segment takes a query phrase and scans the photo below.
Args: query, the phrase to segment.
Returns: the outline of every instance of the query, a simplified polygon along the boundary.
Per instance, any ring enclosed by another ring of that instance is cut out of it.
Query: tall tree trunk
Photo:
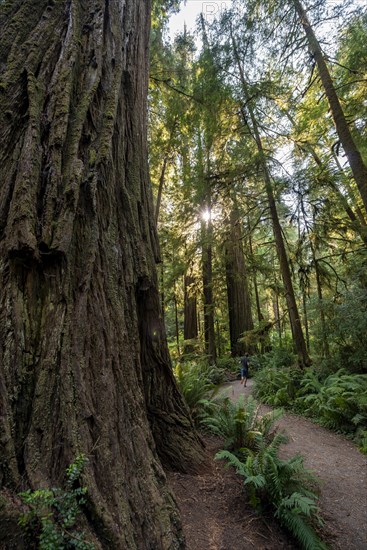
[[[208,357],[210,364],[214,364],[216,360],[215,331],[214,314],[213,284],[212,267],[212,223],[210,218],[207,222],[202,221],[202,263],[204,310],[204,328],[205,352]],[[210,212],[210,204],[207,203],[208,212]]]
[[[324,309],[323,297],[322,284],[319,266],[318,260],[316,256],[316,251],[314,246],[311,247],[312,252],[312,256],[315,270],[317,291],[319,308],[320,308],[321,334],[321,344],[322,356],[326,358],[330,358],[330,353],[328,340],[327,335],[327,326]]]
[[[364,162],[355,142],[347,122],[337,94],[323,53],[303,6],[299,0],[292,0],[294,6],[301,23],[304,29],[307,39],[310,52],[314,58],[317,65],[321,81],[325,91],[338,135],[346,155],[358,188],[366,211],[367,211],[367,167]]]
[[[178,307],[178,303],[176,293],[176,283],[174,283],[174,299],[175,319],[175,328],[176,342],[178,355],[180,356],[181,351],[180,353],[179,336],[179,322]]]
[[[282,332],[280,314],[279,299],[279,295],[277,290],[275,290],[274,293],[273,304],[273,308],[275,323],[277,328],[279,339],[279,343],[281,346],[282,340]]]
[[[233,206],[228,223],[229,225],[228,235],[225,244],[225,258],[227,291],[230,333],[231,352],[233,356],[241,356],[247,351],[244,343],[238,341],[243,333],[254,328],[251,309],[251,302],[248,287],[246,268],[241,242],[242,234],[239,222],[239,214],[237,208]]]
[[[163,190],[164,185],[165,181],[165,176],[168,160],[168,153],[166,153],[163,160],[161,172],[159,180],[157,196],[156,202],[155,213],[155,218],[156,224],[158,224],[159,214],[160,209]]]
[[[193,287],[195,282],[194,277],[190,273],[185,275],[184,280],[184,329],[185,353],[191,353],[194,349],[193,341],[197,339],[198,335],[197,310],[197,298]]]
[[[0,486],[8,491],[62,483],[65,467],[82,451],[90,458],[83,482],[88,486],[88,507],[91,517],[90,532],[103,547],[127,549],[183,547],[179,517],[160,465],[185,469],[201,460],[201,447],[171,371],[160,306],[155,264],[158,252],[151,192],[148,183],[146,137],[147,60],[150,4],[142,0],[121,2],[60,0],[17,0],[0,5],[0,65],[1,71],[0,118],[0,343]]]
[[[264,317],[261,311],[260,301],[259,294],[257,279],[256,275],[256,271],[254,271],[253,276],[253,281],[255,297],[257,316],[258,321],[259,323],[264,320]],[[250,228],[250,224],[248,223],[249,236],[248,240],[250,253],[253,258],[253,254],[254,255],[252,243],[252,236]]]
[[[250,97],[247,84],[233,34],[231,32],[232,43],[235,57],[238,67],[240,75],[242,87],[246,103],[246,107],[249,113],[255,140],[258,150],[264,178],[265,186],[271,218],[273,231],[282,277],[284,284],[289,317],[295,347],[297,352],[299,365],[302,368],[311,364],[311,361],[308,355],[297,305],[286,251],[272,187],[271,179],[267,164],[266,158],[254,111],[251,104]]]

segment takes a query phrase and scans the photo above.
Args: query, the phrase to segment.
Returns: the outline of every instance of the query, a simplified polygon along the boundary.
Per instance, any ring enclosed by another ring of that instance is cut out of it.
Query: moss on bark
[[[147,168],[146,125],[147,59],[149,4],[142,0],[119,2],[70,0],[40,1],[30,17],[32,0],[23,0],[4,10],[0,6],[0,19],[7,31],[0,37],[0,55],[4,69],[0,76],[1,147],[0,232],[0,395],[3,410],[0,421],[0,484],[15,491],[62,483],[64,469],[81,451],[90,458],[83,482],[89,490],[88,518],[91,531],[104,548],[183,548],[181,525],[175,502],[167,486],[161,460],[170,468],[187,469],[201,460],[201,446],[173,377],[160,316],[155,261],[159,254]],[[12,118],[3,114],[10,110],[17,114]]]

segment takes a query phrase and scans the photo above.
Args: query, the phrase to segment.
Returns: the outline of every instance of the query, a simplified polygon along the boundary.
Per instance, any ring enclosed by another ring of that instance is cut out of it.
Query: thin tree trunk
[[[322,354],[323,357],[328,358],[330,357],[329,345],[327,335],[327,325],[324,311],[323,296],[321,279],[318,261],[316,257],[316,252],[314,246],[312,246],[312,253],[315,270],[316,278],[316,284],[317,290],[318,300],[320,311],[321,330]]]
[[[367,211],[367,168],[357,147],[347,122],[332,80],[327,64],[319,43],[300,0],[292,0],[294,6],[301,23],[303,27],[308,41],[309,49],[316,62],[321,80],[327,97],[337,132],[344,150],[347,157],[364,205],[365,210]]]
[[[272,187],[270,175],[267,165],[266,158],[255,115],[251,105],[247,84],[242,67],[233,35],[232,40],[233,48],[240,75],[242,87],[246,102],[246,106],[251,120],[254,137],[258,150],[262,167],[266,191],[272,223],[273,230],[280,267],[285,289],[288,311],[294,342],[298,357],[299,365],[302,368],[311,364],[307,351],[300,318],[294,292],[292,280],[286,251]]]
[[[278,333],[279,339],[279,343],[281,346],[282,338],[281,322],[280,318],[279,297],[278,292],[275,291],[275,297],[273,301],[273,305],[274,315]]]
[[[256,306],[257,314],[258,321],[259,323],[264,320],[264,317],[261,311],[260,301],[259,296],[258,286],[256,274],[256,271],[254,271],[253,276],[253,281],[255,297]],[[248,240],[249,244],[250,253],[253,258],[253,254],[254,256],[252,242],[252,237],[250,229],[250,224],[248,224],[249,236]]]
[[[162,465],[184,470],[201,460],[201,446],[173,376],[165,338],[155,264],[159,257],[151,192],[148,182],[146,138],[146,107],[150,2],[131,0],[123,2],[56,0],[17,0],[0,5],[0,59],[1,81],[0,108],[0,441],[0,483],[5,510],[17,505],[10,492],[62,484],[65,468],[81,451],[90,457],[83,482],[88,488],[89,530],[97,548],[152,549],[184,548],[178,511],[164,477]]]
[[[157,196],[156,202],[155,217],[156,224],[158,224],[159,214],[161,203],[162,194],[165,181],[165,176],[168,160],[168,153],[166,153],[163,160],[160,178],[159,177],[159,182]]]
[[[179,325],[178,306],[176,292],[176,284],[174,284],[174,299],[175,319],[175,327],[176,341],[178,356],[180,356],[179,334]]]
[[[307,302],[307,298],[306,293],[304,290],[302,293],[303,310],[304,318],[304,322],[306,339],[307,351],[310,352],[310,348],[309,327],[308,321]]]

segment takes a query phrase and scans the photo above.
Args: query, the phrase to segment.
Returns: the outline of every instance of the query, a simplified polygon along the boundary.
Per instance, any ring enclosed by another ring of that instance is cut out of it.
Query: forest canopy
[[[149,135],[151,176],[156,202],[156,215],[161,245],[161,291],[172,354],[178,357],[194,349],[214,364],[218,357],[242,354],[246,347],[255,353],[280,347],[295,353],[302,368],[314,363],[336,371],[340,366],[354,372],[366,372],[366,181],[366,95],[367,87],[366,62],[367,13],[359,3],[254,0],[228,3],[210,18],[203,8],[194,33],[185,29],[170,42],[163,23],[153,30],[149,98],[150,131]]]

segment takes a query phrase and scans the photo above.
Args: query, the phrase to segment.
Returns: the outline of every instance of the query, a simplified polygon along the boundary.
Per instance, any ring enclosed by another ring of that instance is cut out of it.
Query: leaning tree
[[[201,461],[201,446],[171,372],[160,308],[155,265],[159,256],[147,167],[146,132],[146,106],[150,5],[146,0],[6,0],[0,3],[0,402],[0,485],[2,489],[0,530],[2,534],[17,500],[12,496],[21,489],[60,484],[65,468],[81,451],[90,457],[84,481],[88,487],[87,521],[97,546],[122,549],[147,548],[180,548],[183,543],[176,505],[167,485],[162,466],[184,469]]]

